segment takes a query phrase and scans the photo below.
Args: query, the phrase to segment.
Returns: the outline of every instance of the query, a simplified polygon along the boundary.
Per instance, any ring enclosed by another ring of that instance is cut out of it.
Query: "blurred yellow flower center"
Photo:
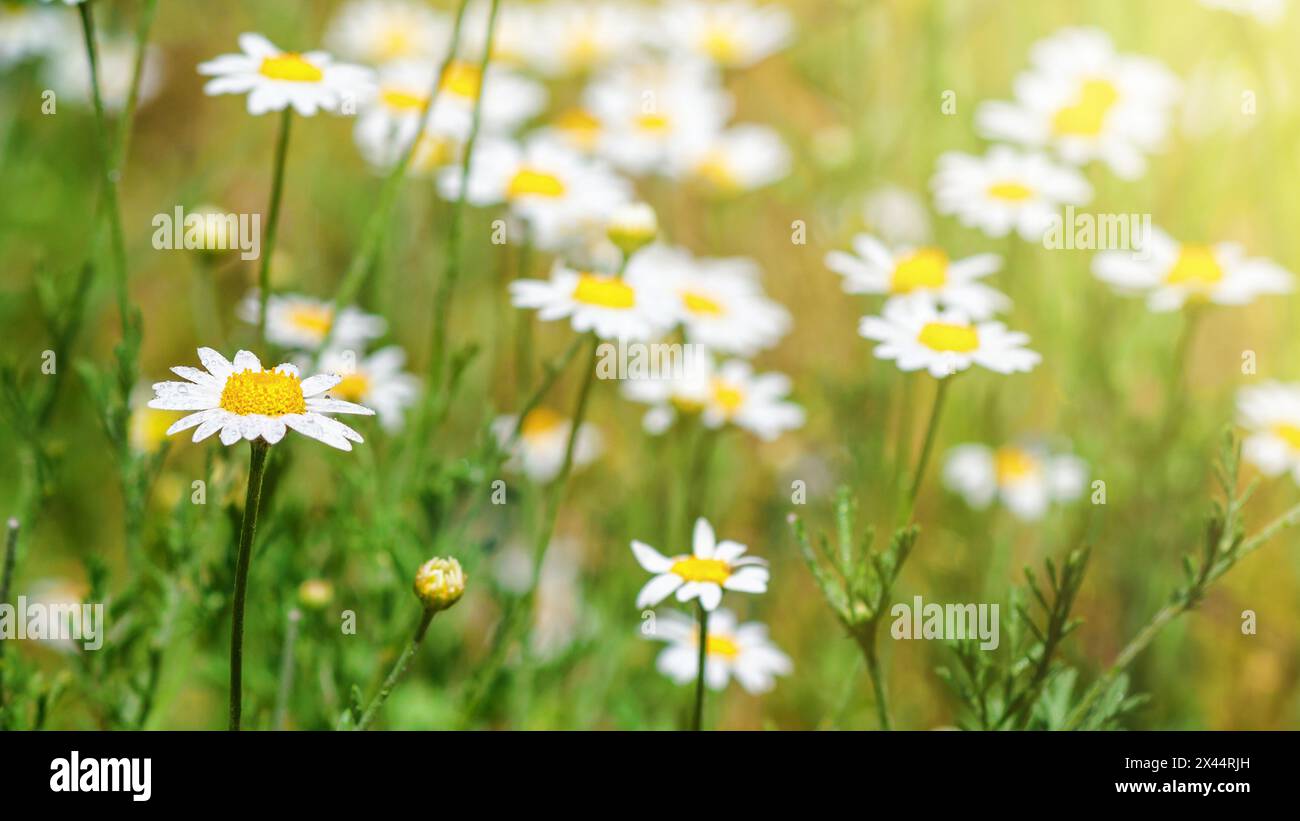
[[[682,293],[683,304],[690,313],[700,315],[720,316],[726,312],[723,305],[708,296],[698,292],[688,290]]]
[[[220,397],[220,408],[237,415],[252,415],[279,416],[287,414],[299,414],[305,411],[305,400],[299,379],[291,374],[275,371],[259,371],[247,370],[230,375]]]
[[[578,108],[574,108],[561,113],[555,120],[555,126],[585,151],[594,149],[600,133],[600,121],[588,111]]]
[[[291,309],[288,319],[290,324],[302,330],[321,335],[327,334],[333,322],[333,309],[327,306],[305,305]]]
[[[737,412],[743,404],[745,396],[741,389],[719,379],[715,379],[712,386],[713,400],[729,417]]]
[[[715,559],[703,559],[690,556],[677,558],[674,562],[669,571],[687,581],[698,582],[711,582],[721,585],[731,576],[731,568],[726,562]]]
[[[428,171],[450,162],[455,156],[455,145],[449,138],[426,133],[420,136],[412,161],[414,168],[421,171]]]
[[[475,65],[461,61],[454,61],[447,69],[442,79],[440,88],[463,98],[472,99],[477,98],[482,78],[481,72]]]
[[[406,56],[414,50],[414,40],[409,31],[400,24],[395,23],[386,28],[379,40],[378,46],[376,50],[381,62],[385,62]]]
[[[329,391],[331,395],[344,400],[356,402],[366,396],[370,389],[370,381],[364,373],[355,372],[343,376],[342,380]]]
[[[714,151],[696,166],[696,174],[717,188],[729,191],[734,191],[741,188],[740,182],[731,165],[723,153]]]
[[[919,342],[932,350],[947,352],[971,352],[979,347],[978,331],[972,326],[938,322],[930,322],[923,327],[918,337]]]
[[[387,88],[382,91],[380,95],[382,102],[387,108],[401,112],[422,110],[427,99],[425,95],[402,88]]]
[[[725,65],[733,64],[739,61],[740,53],[740,46],[738,41],[731,31],[722,25],[716,24],[709,27],[701,38],[701,49],[718,63]]]
[[[1300,451],[1300,426],[1286,423],[1280,423],[1274,426],[1273,430],[1276,435],[1282,439],[1294,450]]]
[[[661,133],[669,130],[670,124],[670,120],[667,115],[654,113],[643,113],[636,118],[636,124],[641,130]]]
[[[725,636],[710,634],[706,638],[706,654],[713,656],[719,656],[727,658],[734,658],[738,656],[740,652],[739,646],[732,638]],[[696,640],[698,645],[698,637]]]
[[[994,456],[995,472],[998,484],[1002,485],[1011,484],[1032,475],[1038,471],[1038,464],[1035,458],[1024,450],[1014,447],[1002,447],[997,449]]]
[[[614,309],[629,309],[634,307],[636,303],[635,289],[616,277],[582,273],[572,295],[575,300],[585,304]]]
[[[600,58],[604,52],[601,42],[595,32],[590,30],[577,33],[566,51],[567,62],[572,69],[583,69],[594,65]]]
[[[150,453],[156,452],[166,438],[166,431],[175,418],[174,414],[147,408],[143,408],[133,412],[131,416],[131,436],[133,445],[139,450]]]
[[[1057,111],[1052,120],[1052,129],[1055,134],[1062,136],[1072,136],[1095,137],[1101,133],[1106,116],[1119,98],[1119,92],[1112,83],[1104,79],[1086,79],[1081,86],[1078,101]]]
[[[527,168],[523,168],[514,175],[507,187],[507,197],[514,198],[525,196],[534,196],[556,198],[563,196],[566,190],[564,183],[555,175]]]
[[[1033,190],[1024,184],[1013,181],[1004,181],[990,185],[986,192],[992,198],[1010,202],[1021,202],[1033,197]]]
[[[1182,285],[1195,288],[1204,288],[1209,287],[1222,280],[1225,274],[1217,261],[1211,248],[1201,245],[1184,245],[1180,250],[1178,258],[1166,276],[1165,283],[1171,285]]]
[[[923,248],[912,253],[897,264],[892,274],[890,287],[891,293],[904,294],[919,290],[937,289],[943,286],[946,282],[949,259],[944,251],[933,248]]]
[[[287,52],[276,56],[263,58],[259,70],[260,74],[270,79],[283,81],[312,83],[319,82],[323,79],[323,71],[297,53]]]
[[[525,439],[529,439],[546,435],[558,429],[565,424],[565,419],[553,410],[539,407],[533,410],[525,417],[521,426],[521,434]]]

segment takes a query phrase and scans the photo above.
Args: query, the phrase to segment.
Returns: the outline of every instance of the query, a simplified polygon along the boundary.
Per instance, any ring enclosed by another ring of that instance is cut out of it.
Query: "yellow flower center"
[[[740,653],[740,647],[731,637],[713,634],[708,634],[706,638],[706,654],[713,656],[719,656],[730,659],[737,657]],[[696,640],[698,647],[698,636]]]
[[[1223,279],[1224,275],[1223,270],[1217,261],[1211,248],[1201,245],[1183,245],[1177,260],[1164,279],[1167,285],[1181,285],[1193,288],[1209,288]]]
[[[131,423],[132,442],[137,450],[154,454],[166,439],[166,431],[175,419],[175,414],[148,408],[142,408],[132,412]]]
[[[401,25],[395,23],[385,29],[379,40],[376,50],[377,54],[380,58],[379,62],[386,62],[406,56],[414,50],[415,41],[410,32]]]
[[[636,295],[634,289],[617,277],[582,273],[572,296],[577,301],[585,304],[614,309],[632,309],[636,303]]]
[[[1104,79],[1093,78],[1084,81],[1081,86],[1077,102],[1062,108],[1053,116],[1051,126],[1054,133],[1060,136],[1096,137],[1101,133],[1107,115],[1119,98],[1119,93],[1113,84]]]
[[[943,250],[932,248],[924,248],[914,252],[897,263],[892,274],[890,287],[891,293],[904,294],[919,290],[928,290],[940,288],[945,284],[949,260],[947,254]]]
[[[740,53],[740,45],[737,39],[730,30],[721,25],[712,25],[701,37],[700,46],[705,53],[718,63],[724,65],[730,65],[739,61]]]
[[[461,61],[454,61],[447,69],[441,81],[441,89],[463,98],[473,100],[478,96],[482,75],[477,66]]]
[[[551,198],[559,198],[565,194],[566,188],[563,182],[555,175],[545,172],[527,168],[523,168],[514,175],[507,187],[507,197],[512,199],[527,196],[533,196]]]
[[[566,420],[559,414],[548,408],[539,407],[534,409],[525,417],[521,426],[521,435],[526,439],[531,439],[549,434],[564,425]]]
[[[591,67],[599,61],[605,50],[594,31],[583,31],[576,34],[566,50],[566,60],[570,68],[577,70],[581,70]]]
[[[342,380],[330,390],[330,394],[338,398],[355,402],[362,400],[370,391],[370,380],[364,373],[355,372],[344,376]]]
[[[995,474],[999,485],[1011,484],[1035,474],[1039,469],[1037,460],[1029,453],[1019,448],[1007,446],[997,449],[994,456]]]
[[[1280,423],[1274,426],[1273,431],[1276,435],[1285,441],[1293,450],[1300,451],[1300,425],[1296,425],[1287,423]]]
[[[450,162],[454,159],[456,152],[456,145],[450,138],[432,134],[426,133],[421,135],[416,146],[412,161],[413,166],[417,171],[426,172]]]
[[[380,92],[381,101],[388,108],[400,112],[418,111],[423,109],[427,96],[407,89],[397,88],[387,88]]]
[[[305,400],[300,381],[296,376],[278,371],[261,371],[247,370],[230,375],[220,397],[220,408],[237,415],[250,415],[281,416],[287,414],[299,414],[305,412]]]
[[[638,116],[635,121],[636,126],[642,130],[661,134],[669,130],[671,122],[667,115],[655,113],[643,113]]]
[[[300,329],[316,335],[323,336],[328,333],[333,321],[333,309],[327,306],[306,305],[293,308],[288,318],[290,324]]]
[[[556,127],[575,143],[584,150],[591,150],[595,148],[600,132],[600,122],[592,113],[580,108],[574,108],[561,113],[555,120]]]
[[[323,71],[297,53],[287,52],[276,56],[263,58],[259,70],[260,74],[270,79],[283,81],[311,83],[320,82],[323,78]]]
[[[715,559],[703,559],[692,556],[677,557],[669,571],[687,581],[692,582],[711,582],[721,585],[731,576],[731,568],[726,562]]]
[[[720,316],[726,312],[724,306],[708,296],[698,292],[688,290],[683,292],[681,296],[685,307],[690,313],[698,315]]]
[[[742,187],[739,179],[723,154],[715,151],[711,153],[696,166],[696,174],[703,179],[717,188],[726,191],[736,191]]]
[[[1033,190],[1020,182],[1012,181],[1002,181],[989,186],[986,193],[992,198],[1009,202],[1023,202],[1033,196]]]
[[[930,322],[923,327],[918,337],[919,342],[932,350],[944,352],[959,352],[964,353],[976,350],[979,346],[979,339],[977,331],[973,326],[938,322]]]
[[[728,417],[734,415],[744,403],[745,396],[742,389],[720,379],[714,379],[712,385],[712,394],[713,402],[721,408]]]

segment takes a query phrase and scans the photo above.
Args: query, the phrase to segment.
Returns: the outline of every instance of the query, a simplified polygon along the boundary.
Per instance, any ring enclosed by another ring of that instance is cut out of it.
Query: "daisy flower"
[[[686,249],[655,244],[638,251],[629,262],[623,278],[632,285],[661,289],[671,295],[678,316],[685,327],[688,340],[722,352],[750,356],[773,345],[790,329],[790,315],[785,308],[765,296],[759,281],[760,272],[756,263],[747,258],[697,259]]]
[[[1189,303],[1208,302],[1224,305],[1245,305],[1261,295],[1289,293],[1293,286],[1293,277],[1289,272],[1269,260],[1248,258],[1239,243],[1226,242],[1210,245],[1178,242],[1158,228],[1153,227],[1140,252],[1120,251],[1104,251],[1094,257],[1092,267],[1094,275],[1125,293],[1146,293],[1148,309],[1158,312],[1175,311]]]
[[[406,360],[406,353],[399,346],[389,346],[359,358],[351,351],[335,349],[322,354],[317,370],[337,375],[342,378],[329,392],[330,396],[374,408],[380,425],[390,432],[399,430],[402,426],[405,409],[416,402],[420,380],[402,370]]]
[[[658,29],[665,47],[710,60],[724,68],[742,68],[750,66],[783,47],[790,41],[793,27],[789,12],[775,4],[758,5],[748,0],[726,0],[719,2],[696,0],[675,0],[662,9]]]
[[[345,58],[373,65],[380,65],[400,60],[415,59],[431,61],[435,54],[450,38],[450,23],[445,16],[413,0],[354,0],[342,6],[335,14],[325,36],[327,46]]]
[[[93,101],[89,67],[81,34],[71,26],[61,25],[57,41],[52,45],[55,52],[44,66],[44,76],[59,98],[72,100],[81,105],[90,105]],[[106,111],[118,112],[126,105],[135,68],[135,43],[133,37],[101,34],[96,36],[100,94]],[[141,70],[137,104],[142,107],[155,99],[162,85],[163,61],[159,48],[147,46]]]
[[[704,134],[699,146],[687,147],[679,159],[680,165],[673,176],[683,176],[703,181],[717,193],[732,194],[748,191],[774,183],[789,174],[791,165],[789,149],[775,131],[765,126],[745,124],[739,125],[717,134]]]
[[[507,470],[523,473],[535,482],[546,483],[556,478],[561,470],[573,422],[550,409],[539,406],[530,412],[519,427],[519,436],[512,444],[511,440],[518,422],[518,416],[509,415],[497,417],[492,424],[492,430],[500,446],[508,450],[509,456],[505,466]],[[603,450],[602,438],[597,428],[588,422],[579,426],[574,446],[573,467],[577,469],[594,462]]]
[[[48,54],[58,46],[65,29],[58,15],[50,10],[0,2],[0,69]]]
[[[858,331],[863,337],[880,343],[875,348],[876,359],[894,359],[901,371],[926,370],[937,379],[968,369],[973,363],[1002,374],[1031,371],[1042,359],[1039,354],[1024,347],[1030,339],[1024,333],[1008,331],[1002,323],[993,321],[973,322],[966,313],[955,309],[941,310],[928,300],[890,300],[881,317],[871,316],[863,318]]]
[[[343,451],[351,451],[353,442],[361,443],[363,439],[355,430],[326,415],[332,413],[374,415],[373,409],[323,395],[342,380],[338,375],[323,374],[300,380],[297,366],[285,363],[267,370],[253,353],[241,349],[230,362],[212,348],[198,348],[198,356],[206,370],[182,366],[171,368],[184,382],[160,382],[153,385],[155,396],[147,406],[161,410],[193,411],[170,426],[166,432],[168,436],[194,427],[193,442],[199,442],[218,432],[223,444],[229,446],[243,439],[250,441],[261,439],[270,445],[279,442],[290,429]]]
[[[328,339],[333,347],[344,349],[359,349],[366,342],[382,336],[387,327],[384,319],[350,306],[337,313],[332,303],[301,295],[285,294],[273,294],[268,298],[266,332],[268,341],[286,348],[310,352],[318,350]],[[246,296],[239,308],[239,316],[243,321],[256,325],[259,319],[258,293],[254,292]]]
[[[582,156],[554,139],[536,135],[522,145],[504,139],[485,139],[477,144],[470,163],[467,185],[467,199],[474,205],[485,206],[503,203],[508,205],[512,216],[525,223],[534,243],[545,250],[556,250],[580,237],[585,230],[603,230],[604,220],[613,208],[630,200],[630,186],[602,163]],[[446,199],[458,198],[462,183],[461,168],[446,168],[439,179],[439,189]]]
[[[584,106],[606,127],[607,135],[601,146],[604,156],[619,169],[636,175],[677,173],[699,154],[699,145],[707,145],[712,137],[720,132],[733,111],[733,99],[721,86],[717,74],[704,64],[688,61],[642,61],[616,67],[595,80],[584,93]]]
[[[569,318],[573,329],[581,334],[591,330],[601,339],[622,339],[632,341],[650,341],[671,327],[676,318],[670,296],[652,283],[637,284],[617,276],[573,269],[557,259],[549,280],[520,279],[511,283],[510,290],[514,307],[538,309],[538,318],[545,321]]]
[[[245,33],[238,40],[242,53],[223,55],[199,65],[199,73],[214,78],[206,83],[204,90],[209,97],[220,94],[248,94],[247,109],[252,116],[292,108],[302,116],[312,116],[319,110],[337,112],[364,99],[371,90],[373,72],[367,68],[334,62],[330,55],[322,51],[301,53],[281,51],[261,34]]]
[[[624,382],[624,393],[629,399],[651,405],[642,422],[647,432],[657,435],[667,430],[681,413],[698,414],[706,427],[716,429],[730,424],[754,434],[764,441],[772,441],[785,431],[797,429],[804,424],[805,414],[800,406],[786,400],[791,388],[790,380],[783,374],[773,372],[755,375],[750,364],[741,360],[731,360],[715,367],[711,355],[691,357],[682,373],[659,379],[632,379]]]
[[[881,294],[893,299],[930,298],[941,305],[961,310],[976,320],[989,319],[995,312],[1009,310],[1011,302],[1004,294],[978,280],[1001,268],[1001,258],[994,254],[981,254],[954,262],[942,249],[931,247],[914,248],[906,247],[891,251],[877,239],[867,234],[860,234],[853,239],[854,254],[834,250],[825,257],[827,267],[844,277],[843,287],[846,293]]]
[[[549,76],[568,76],[596,70],[616,60],[625,59],[642,48],[642,34],[650,23],[643,12],[635,6],[588,0],[584,2],[551,2],[538,9],[533,35],[529,40],[529,63]]]
[[[954,151],[940,156],[936,173],[931,181],[937,209],[941,214],[954,215],[964,225],[977,228],[989,236],[1002,237],[1014,229],[1027,241],[1040,241],[1064,204],[1083,205],[1092,198],[1092,188],[1075,169],[1055,165],[1043,154],[1022,154],[1010,147],[994,146],[983,158]]]
[[[791,660],[770,641],[766,626],[756,621],[738,625],[735,615],[723,607],[710,616],[705,652],[705,682],[712,690],[723,690],[733,676],[747,692],[755,694],[765,693],[775,687],[775,675],[789,675],[794,669]],[[657,617],[652,638],[670,643],[657,657],[656,668],[680,686],[697,680],[699,669],[699,637],[691,619],[680,613],[671,611]]]
[[[1270,381],[1257,387],[1244,388],[1239,392],[1237,402],[1240,424],[1250,432],[1242,445],[1242,456],[1269,476],[1276,476],[1289,471],[1296,482],[1300,484],[1300,385]]]
[[[602,148],[608,136],[606,126],[595,113],[582,106],[572,106],[559,112],[538,132],[548,138],[558,142],[583,155],[597,155],[602,153]]]
[[[1135,179],[1145,171],[1145,155],[1158,150],[1166,135],[1170,111],[1180,92],[1180,84],[1177,78],[1153,58],[1116,54],[1108,34],[1096,28],[1068,28],[1035,44],[1031,52],[1032,69],[1016,79],[1016,102],[984,102],[976,112],[977,129],[988,139],[1009,141],[1033,148],[1053,147],[1065,161],[1077,166],[1099,159],[1124,179]]]
[[[698,518],[694,526],[692,555],[665,557],[652,547],[637,540],[631,541],[631,548],[639,564],[655,576],[641,589],[635,605],[639,608],[653,607],[675,592],[677,601],[684,603],[697,598],[704,609],[711,612],[718,607],[724,590],[753,593],[766,593],[769,575],[765,560],[755,557],[743,557],[748,547],[734,541],[716,542],[713,527],[703,518]]]
[[[961,495],[971,507],[982,510],[996,499],[1000,500],[1016,518],[1026,521],[1040,520],[1053,502],[1065,502],[1079,497],[1087,483],[1087,466],[1080,458],[1069,454],[1053,453],[1040,444],[1010,444],[995,448],[973,443],[956,446],[947,455],[943,471],[944,484],[951,490]]]

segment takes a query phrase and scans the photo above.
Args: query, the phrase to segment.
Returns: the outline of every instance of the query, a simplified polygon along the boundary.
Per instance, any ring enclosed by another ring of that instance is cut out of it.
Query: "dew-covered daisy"
[[[649,545],[635,540],[630,543],[638,564],[655,576],[639,592],[636,604],[638,608],[653,607],[675,593],[678,601],[683,603],[697,598],[705,610],[712,611],[718,607],[724,590],[752,593],[766,593],[769,576],[766,560],[756,557],[744,557],[747,546],[731,540],[716,542],[713,527],[703,518],[698,518],[694,526],[692,553],[666,557]]]
[[[1273,25],[1277,23],[1285,16],[1286,8],[1286,0],[1199,0],[1199,4],[1207,8],[1225,11],[1253,18],[1258,22],[1267,25]]]
[[[666,49],[710,60],[724,68],[745,68],[779,50],[790,41],[793,27],[789,12],[775,3],[759,4],[745,0],[674,0],[661,9],[659,24],[660,44]]]
[[[691,61],[638,61],[616,67],[598,77],[584,92],[583,105],[604,124],[608,134],[601,144],[603,155],[619,169],[635,175],[671,175],[679,172],[723,127],[732,114],[733,100],[708,65]]]
[[[931,181],[936,207],[940,214],[953,215],[964,225],[977,228],[989,236],[1002,237],[1015,229],[1026,241],[1039,241],[1059,214],[1060,205],[1084,205],[1092,196],[1091,186],[1076,170],[1053,163],[1042,153],[1025,154],[1000,144],[992,148],[982,157],[949,151],[939,158],[936,172]]]
[[[515,307],[538,309],[538,319],[546,321],[568,318],[574,330],[580,333],[592,331],[601,339],[621,339],[631,341],[650,341],[674,325],[676,317],[671,297],[654,283],[636,284],[618,276],[574,269],[557,259],[548,280],[518,279],[509,286]]]
[[[43,66],[43,75],[60,100],[67,99],[88,107],[93,101],[88,64],[82,35],[70,26],[63,26],[53,47],[51,57]],[[135,68],[136,50],[134,37],[101,33],[96,36],[100,96],[105,108],[113,112],[119,111],[126,105]],[[147,46],[141,70],[137,104],[143,107],[156,97],[162,85],[164,64],[159,48]]]
[[[0,70],[30,59],[42,57],[58,48],[60,36],[67,36],[58,14],[51,10],[3,1],[0,5]]]
[[[1004,374],[1030,371],[1042,360],[1039,354],[1024,347],[1029,341],[1028,335],[1007,330],[1003,323],[993,321],[973,322],[966,313],[955,309],[940,309],[927,299],[892,300],[885,305],[882,316],[864,317],[858,330],[863,337],[878,342],[874,352],[878,359],[893,359],[901,371],[914,371],[924,369],[939,379],[967,369],[973,364]]]
[[[1055,452],[1037,442],[1008,444],[995,448],[975,443],[959,445],[950,450],[945,460],[943,478],[946,486],[963,497],[971,507],[982,510],[998,499],[1017,518],[1026,521],[1040,520],[1053,502],[1067,502],[1080,497],[1086,485],[1088,475],[1086,462],[1071,454]]]
[[[544,136],[534,136],[522,144],[503,139],[486,139],[477,144],[470,162],[467,192],[467,200],[478,207],[506,203],[512,216],[524,223],[535,245],[547,250],[558,250],[592,230],[601,230],[609,211],[632,198],[630,186],[600,161],[585,157],[559,142]],[[453,199],[459,196],[462,180],[460,168],[448,168],[439,176],[439,187],[444,198]],[[512,236],[522,236],[522,231],[511,231]]]
[[[247,109],[250,114],[258,115],[291,107],[300,115],[312,116],[319,110],[352,114],[371,91],[373,84],[373,71],[363,67],[336,62],[324,51],[299,52],[283,52],[259,33],[243,33],[238,40],[242,53],[223,55],[199,65],[198,73],[212,77],[203,89],[210,96],[222,94],[248,94]]]
[[[1032,68],[1016,79],[1016,102],[985,101],[976,111],[977,128],[989,139],[1009,141],[1033,148],[1054,148],[1065,161],[1078,166],[1099,159],[1124,179],[1134,179],[1143,173],[1146,165],[1145,156],[1158,150],[1166,135],[1171,108],[1180,94],[1179,79],[1156,60],[1144,56],[1117,54],[1107,33],[1097,28],[1067,28],[1035,44],[1031,52]]]
[[[593,0],[563,0],[544,4],[536,9],[535,28],[528,42],[528,56],[530,64],[547,75],[558,76],[574,75],[597,70],[617,60],[626,60],[642,48],[645,30],[654,23],[640,7],[625,3],[615,4]]]
[[[656,244],[644,248],[632,257],[625,272],[625,281],[637,287],[662,289],[671,296],[678,316],[685,328],[688,341],[705,345],[714,350],[748,357],[773,345],[790,329],[789,311],[763,294],[758,265],[749,258],[696,258],[684,248]]]
[[[1242,445],[1242,456],[1270,477],[1289,471],[1296,482],[1300,484],[1300,384],[1287,384],[1271,381],[1256,387],[1243,388],[1238,392],[1237,403],[1240,424],[1247,429],[1248,435]]]
[[[267,370],[253,353],[241,349],[230,362],[212,348],[198,348],[198,355],[206,371],[182,365],[171,369],[186,382],[160,382],[153,385],[156,397],[149,402],[149,407],[161,410],[193,411],[167,428],[167,436],[196,427],[192,441],[199,442],[218,432],[223,445],[232,445],[241,440],[262,440],[269,444],[279,442],[290,429],[343,451],[351,451],[353,442],[361,443],[363,439],[355,430],[326,415],[335,413],[373,415],[373,410],[353,403],[327,397],[326,393],[341,381],[341,377],[330,374],[318,375],[302,380],[295,365],[284,363]]]
[[[647,432],[657,435],[667,430],[681,414],[698,414],[705,427],[717,429],[730,424],[754,434],[764,441],[772,441],[783,433],[803,426],[805,419],[803,408],[787,399],[791,389],[789,377],[777,372],[755,374],[751,365],[743,360],[731,360],[715,366],[711,355],[706,353],[688,358],[680,371],[655,379],[629,379],[624,382],[625,397],[652,406],[642,420]]]
[[[1288,293],[1293,289],[1293,275],[1270,260],[1247,257],[1242,246],[1231,241],[1214,244],[1180,243],[1158,228],[1153,227],[1139,251],[1104,251],[1094,257],[1092,267],[1094,274],[1123,293],[1146,294],[1149,310],[1160,312],[1177,310],[1190,303],[1207,302],[1224,305],[1245,305],[1261,295]]]
[[[770,691],[775,685],[775,676],[790,674],[793,670],[793,662],[770,641],[766,625],[756,622],[738,624],[735,616],[729,609],[721,608],[711,614],[705,645],[705,682],[710,689],[723,690],[733,676],[748,693],[758,694]],[[670,611],[657,616],[651,638],[670,643],[657,657],[656,668],[680,686],[696,681],[699,671],[699,635],[692,619],[678,612]]]
[[[698,145],[687,145],[679,157],[673,158],[679,163],[675,175],[702,181],[718,194],[736,194],[769,185],[787,176],[791,166],[790,151],[777,133],[772,129],[762,125],[744,124],[735,126],[723,132],[703,135]]]
[[[406,360],[405,350],[397,346],[391,346],[360,356],[351,350],[332,349],[321,356],[317,370],[341,376],[341,380],[329,390],[329,396],[360,404],[373,408],[382,427],[391,432],[401,429],[405,410],[415,402],[418,396],[419,380],[403,370]]]
[[[843,286],[846,293],[879,294],[893,299],[930,298],[941,306],[959,309],[975,320],[989,319],[995,312],[1009,310],[1011,303],[1005,295],[978,280],[1001,268],[1001,257],[987,253],[953,261],[943,249],[932,247],[888,249],[881,241],[867,234],[858,234],[853,241],[854,253],[833,250],[824,258],[827,267],[844,277]]]
[[[562,469],[565,453],[573,422],[547,407],[538,407],[529,412],[520,426],[516,415],[500,416],[493,421],[492,430],[500,446],[507,449],[508,459],[505,466],[507,470],[523,473],[535,482],[546,483],[556,478]],[[603,450],[602,436],[594,425],[585,422],[579,427],[574,445],[573,469],[581,468],[595,461]],[[511,443],[516,427],[520,429],[518,437]]]
[[[316,352],[328,339],[333,347],[344,349],[360,349],[367,342],[383,335],[388,325],[382,317],[366,313],[352,306],[337,311],[332,303],[306,296],[293,294],[274,294],[269,297],[267,307],[266,334],[268,341],[286,348],[308,352]],[[259,319],[259,301],[257,292],[253,292],[246,296],[239,308],[239,316],[243,321],[256,325]]]
[[[445,48],[450,36],[450,22],[445,16],[414,0],[352,0],[340,7],[332,19],[325,37],[325,45],[344,58],[372,65],[383,65],[394,61],[416,59],[431,61],[439,49]]]

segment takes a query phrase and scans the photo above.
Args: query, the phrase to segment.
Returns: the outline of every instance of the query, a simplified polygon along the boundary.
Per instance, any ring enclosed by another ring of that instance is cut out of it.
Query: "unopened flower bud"
[[[435,612],[449,608],[463,596],[467,578],[456,558],[441,558],[435,557],[422,565],[416,573],[414,591],[427,610]]]
[[[333,586],[329,581],[322,579],[308,579],[301,583],[298,590],[298,596],[300,604],[309,609],[318,610],[325,607],[333,600]]]
[[[608,238],[628,257],[654,240],[659,230],[656,213],[651,206],[643,202],[621,205],[614,209],[606,229]]]

